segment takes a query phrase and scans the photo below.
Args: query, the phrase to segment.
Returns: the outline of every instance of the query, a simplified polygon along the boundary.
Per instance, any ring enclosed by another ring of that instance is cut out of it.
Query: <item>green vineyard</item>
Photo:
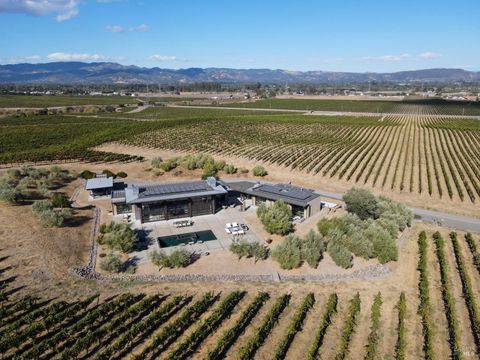
[[[59,298],[43,299],[37,295],[17,294],[18,289],[7,256],[0,259],[0,352],[3,359],[188,359],[295,359],[300,357],[309,359],[392,358],[398,359],[415,358],[434,359],[449,358],[460,359],[477,356],[480,351],[480,321],[477,294],[479,287],[475,259],[477,255],[471,244],[477,245],[480,239],[472,234],[442,233],[427,233],[423,230],[418,236],[418,267],[414,271],[418,287],[406,283],[402,292],[393,287],[381,292],[351,291],[329,292],[325,282],[325,291],[291,294],[279,291],[273,293],[237,290],[188,294],[165,294],[121,293],[108,297],[97,294],[75,301],[67,301]]]
[[[480,196],[480,122],[475,119],[462,119],[443,117],[408,115],[360,118],[348,117],[325,117],[290,115],[250,116],[179,121],[176,126],[141,134],[121,140],[124,144],[192,152],[203,152],[228,157],[240,157],[286,167],[290,169],[314,175],[345,180],[350,183],[400,191],[407,193],[427,193],[432,196],[455,198],[464,201],[475,202]]]
[[[480,120],[440,115],[442,106],[399,104],[395,106],[417,106],[416,115],[405,114],[361,117],[343,116],[309,116],[297,113],[267,112],[242,110],[165,107],[147,109],[139,113],[106,115],[99,117],[86,115],[76,116],[40,116],[28,118],[12,118],[0,120],[1,146],[0,165],[9,166],[24,162],[39,163],[49,161],[123,161],[142,160],[140,156],[97,151],[92,148],[104,143],[113,142],[144,147],[196,153],[208,153],[218,156],[247,159],[267,165],[284,167],[293,171],[323,178],[340,180],[344,186],[358,185],[406,194],[425,194],[433,198],[475,203],[480,197]]]

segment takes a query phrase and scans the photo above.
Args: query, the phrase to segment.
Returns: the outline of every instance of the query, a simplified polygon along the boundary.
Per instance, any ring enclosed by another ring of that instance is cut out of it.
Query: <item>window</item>
[[[127,214],[132,212],[132,208],[131,205],[123,204],[115,204],[117,214]]]
[[[165,207],[164,203],[158,204],[152,203],[154,204],[146,204],[142,205],[142,221],[145,222],[159,221],[164,220],[166,219],[165,215],[165,211],[166,205]]]
[[[196,198],[192,199],[192,216],[194,216],[210,214],[213,212],[212,202],[213,202],[211,197],[205,197],[201,198]]]
[[[170,203],[167,204],[167,215],[168,219],[181,218],[185,217],[189,217],[189,204],[188,200],[183,200],[181,201],[177,201]]]

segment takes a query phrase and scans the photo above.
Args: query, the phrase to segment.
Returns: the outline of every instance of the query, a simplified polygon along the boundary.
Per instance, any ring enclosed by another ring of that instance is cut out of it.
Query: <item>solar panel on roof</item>
[[[177,183],[157,185],[145,187],[145,189],[142,193],[143,196],[159,195],[163,195],[175,193],[183,193],[199,191],[206,190],[211,190],[210,186],[207,186],[205,182],[192,182],[190,183]]]
[[[260,190],[265,192],[274,194],[299,200],[305,200],[309,198],[312,194],[312,192],[307,190],[291,186],[271,185],[266,184],[266,185],[261,186]]]

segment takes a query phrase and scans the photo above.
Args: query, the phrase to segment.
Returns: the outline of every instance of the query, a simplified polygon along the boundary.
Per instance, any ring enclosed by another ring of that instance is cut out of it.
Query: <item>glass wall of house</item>
[[[256,196],[255,199],[255,204],[256,206],[260,206],[262,204],[266,203],[267,199],[262,197]]]
[[[193,198],[192,201],[191,206],[192,216],[195,216],[211,214],[213,213],[214,200],[209,196],[210,197]]]
[[[141,209],[142,207],[142,222],[148,222],[166,220],[166,207],[165,203],[153,203],[147,204],[149,203],[145,204],[142,204]]]
[[[167,218],[169,219],[182,218],[189,217],[190,215],[190,201],[188,200],[177,200],[179,201],[169,202],[167,204]]]
[[[127,214],[132,212],[132,206],[124,203],[118,203],[116,204],[115,205],[116,209],[116,213],[119,214]]]
[[[297,216],[304,217],[304,208],[300,206],[292,205],[291,204],[292,210],[292,214],[293,216]]]

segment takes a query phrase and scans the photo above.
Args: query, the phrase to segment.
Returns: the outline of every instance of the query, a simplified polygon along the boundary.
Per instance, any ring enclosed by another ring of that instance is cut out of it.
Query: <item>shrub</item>
[[[377,218],[379,215],[379,206],[378,201],[372,192],[366,189],[352,188],[342,197],[346,205],[346,209],[348,212],[356,214],[361,220],[365,220],[369,218]]]
[[[410,226],[413,219],[413,214],[412,210],[407,207],[403,204],[384,197],[379,197],[379,203],[378,201],[379,209],[379,214],[381,218],[387,219],[392,221],[396,223],[399,230],[402,231],[404,230],[406,226]]]
[[[54,208],[69,208],[70,206],[70,201],[67,196],[63,193],[54,193],[51,197],[50,199],[51,203]]]
[[[8,202],[12,204],[16,204],[20,202],[23,198],[22,193],[17,187],[10,184],[9,182],[5,181],[1,181],[0,184],[0,200],[2,200]]]
[[[206,179],[209,177],[217,177],[218,170],[214,163],[206,163],[203,168],[202,179]]]
[[[245,168],[246,167],[242,167],[237,170],[242,174],[246,174],[249,173],[249,169]]]
[[[154,265],[161,267],[176,268],[185,267],[189,265],[192,261],[192,253],[184,249],[175,249],[169,256],[163,251],[159,252],[155,251],[149,254],[151,260]]]
[[[282,269],[288,269],[288,270],[300,267],[302,263],[301,238],[291,235],[285,238],[283,242],[278,245],[271,251],[271,255],[273,259],[277,261],[280,265]]]
[[[263,177],[267,175],[268,173],[264,167],[260,165],[256,165],[252,170],[252,173],[254,176]]]
[[[111,177],[115,178],[116,176],[116,174],[115,174],[111,171],[107,169],[106,169],[102,171],[102,174],[106,175],[107,177]]]
[[[307,234],[302,240],[301,247],[302,260],[306,261],[309,265],[309,266],[316,269],[323,256],[323,252],[325,251],[325,245],[323,239],[321,235],[317,234],[311,229]]]
[[[37,213],[42,224],[43,225],[47,227],[61,227],[63,224],[65,219],[64,219],[62,215],[57,212],[53,210],[44,210]]]
[[[225,168],[226,164],[227,163],[223,160],[215,160],[214,163],[214,168],[218,171],[223,170]]]
[[[161,267],[170,267],[169,257],[164,251],[156,252],[158,251],[154,251],[149,254],[149,255],[151,262],[155,265]]]
[[[275,202],[272,206],[268,207],[264,204],[260,205],[257,210],[257,215],[264,226],[265,230],[272,234],[285,235],[291,231],[292,225],[290,218],[292,214],[290,207],[283,201],[280,200]]]
[[[390,261],[398,259],[398,250],[396,242],[390,235],[387,230],[384,229],[376,223],[374,223],[366,229],[365,233],[371,240],[373,245],[374,255],[382,264]]]
[[[106,226],[101,241],[102,243],[107,245],[113,250],[118,250],[123,252],[127,252],[134,248],[138,241],[138,237],[135,233],[127,224],[122,224],[112,222]]]
[[[110,272],[117,273],[121,272],[123,267],[123,263],[121,259],[115,254],[114,253],[110,253],[100,261],[100,268],[104,271]]]
[[[364,229],[356,228],[355,227],[356,231],[352,231],[348,236],[344,244],[347,248],[349,250],[355,255],[367,259],[371,259],[374,255],[374,247],[372,242],[367,236],[363,230]]]
[[[335,217],[333,218],[323,218],[317,223],[317,227],[319,231],[320,234],[325,237],[328,237],[329,232],[334,229],[340,229],[343,231],[341,232],[346,232],[346,228],[345,223],[343,217]]]
[[[125,178],[129,175],[125,172],[121,171],[117,173],[116,176],[116,177],[121,178]]]
[[[243,240],[239,241],[233,241],[229,248],[230,251],[238,256],[238,260],[244,257],[251,257],[249,250],[249,245],[247,241]]]
[[[237,172],[237,168],[234,167],[236,166],[229,164],[227,165],[225,165],[223,169],[226,174],[235,174]]]
[[[161,163],[159,167],[160,167],[160,169],[166,172],[168,172],[176,168],[177,167],[177,163],[174,160],[170,159]]]
[[[156,157],[152,158],[151,162],[151,166],[154,168],[159,168],[161,164],[163,161],[164,160],[160,157]]]
[[[53,205],[51,200],[36,200],[32,206],[32,210],[36,213],[40,213],[47,210],[52,210],[54,206]]]
[[[349,268],[353,265],[352,262],[353,257],[351,253],[345,246],[338,242],[332,242],[328,244],[328,252],[335,264],[341,267],[345,268]]]
[[[170,259],[171,267],[177,268],[184,267],[188,266],[191,263],[192,255],[190,252],[184,249],[178,249],[173,251],[170,255]]]
[[[241,240],[232,243],[229,248],[231,252],[237,255],[240,260],[243,256],[247,258],[253,257],[255,258],[255,262],[259,260],[264,260],[268,255],[268,251],[264,245],[257,241],[253,242],[248,242],[245,240]]]
[[[88,170],[85,170],[81,172],[80,175],[81,178],[86,180],[91,179],[95,177],[95,174],[92,172]]]

